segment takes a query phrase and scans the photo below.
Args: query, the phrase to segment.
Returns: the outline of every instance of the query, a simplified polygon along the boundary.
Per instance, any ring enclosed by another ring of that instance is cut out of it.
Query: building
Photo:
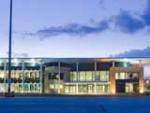
[[[129,58],[131,59],[111,58],[20,58],[16,59],[12,59],[11,84],[11,91],[17,94],[59,94],[66,95],[64,94],[71,95],[112,95],[116,94],[137,93],[143,93],[144,91],[143,62],[145,62],[145,59]],[[8,68],[7,70],[8,64],[8,59],[4,58],[0,58],[0,93],[6,93],[8,90]]]
[[[145,93],[150,93],[150,78],[146,78],[144,81],[144,85],[145,91],[144,89]]]

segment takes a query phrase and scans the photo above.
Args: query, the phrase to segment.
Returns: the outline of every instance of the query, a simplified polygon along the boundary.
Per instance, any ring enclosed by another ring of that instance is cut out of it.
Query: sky
[[[86,0],[14,0],[13,7],[13,56],[16,57],[149,57],[150,55],[150,0]],[[0,57],[6,57],[8,52],[8,30],[9,22],[9,0],[0,0]]]

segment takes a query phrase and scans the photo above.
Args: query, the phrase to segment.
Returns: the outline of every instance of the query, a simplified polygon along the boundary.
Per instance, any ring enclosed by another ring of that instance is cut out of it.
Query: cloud
[[[126,51],[122,53],[115,55],[113,56],[116,57],[149,57],[150,55],[150,47],[146,47],[148,48],[140,49],[135,49],[128,51]]]
[[[62,26],[55,27],[51,27],[45,28],[40,30],[35,33],[25,33],[28,35],[37,35],[45,37],[54,36],[56,36],[61,34],[76,35],[80,35],[80,36],[94,33],[98,33],[102,32],[107,29],[108,29],[109,26],[107,21],[100,21],[102,22],[92,25],[85,25],[77,24],[75,23]]]
[[[141,30],[142,30],[147,27],[150,27],[150,0],[148,0],[147,6],[143,13],[143,14],[136,15],[132,14],[129,12],[121,10],[119,14],[113,16],[108,19],[103,20],[96,23],[94,23],[91,25],[86,25],[75,23],[70,23],[66,25],[56,26],[52,26],[45,28],[43,28],[33,33],[33,32],[24,33],[25,35],[36,36],[43,37],[41,38],[55,36],[64,34],[67,35],[71,35],[84,36],[90,34],[100,33],[106,30],[113,30],[120,31],[124,33],[132,34],[136,33]],[[101,0],[99,4],[103,4],[103,0]],[[114,25],[113,29],[112,27],[111,29],[111,25]]]
[[[146,25],[150,26],[150,0],[148,0],[147,7],[142,16],[141,17],[143,18]]]
[[[125,11],[121,11],[121,13],[113,18],[113,22],[115,23],[116,28],[125,33],[135,33],[144,28],[145,27],[144,22],[140,19],[135,17],[129,13]]]
[[[29,56],[28,53],[19,53],[13,52],[12,55],[14,57],[28,57]],[[6,52],[7,57],[8,56],[8,52]]]

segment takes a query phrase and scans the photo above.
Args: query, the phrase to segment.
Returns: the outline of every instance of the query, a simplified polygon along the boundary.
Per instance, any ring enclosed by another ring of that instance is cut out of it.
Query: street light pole
[[[11,92],[11,66],[12,52],[12,19],[13,5],[13,0],[10,0],[10,11],[9,24],[9,46],[8,50],[9,48],[8,53],[8,94],[12,93]]]

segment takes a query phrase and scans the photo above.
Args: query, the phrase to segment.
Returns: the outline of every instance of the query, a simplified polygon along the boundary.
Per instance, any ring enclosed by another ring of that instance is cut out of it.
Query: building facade
[[[145,93],[150,93],[150,78],[149,77],[145,79],[144,81],[144,85],[145,91],[144,89]]]
[[[16,59],[12,59],[11,74],[11,91],[17,94],[50,94],[73,95],[113,95],[117,94],[136,93],[144,93],[143,65],[140,60],[134,59],[122,59],[100,58],[20,58]],[[8,59],[4,58],[0,58],[0,93],[6,93],[8,90],[8,76]]]

